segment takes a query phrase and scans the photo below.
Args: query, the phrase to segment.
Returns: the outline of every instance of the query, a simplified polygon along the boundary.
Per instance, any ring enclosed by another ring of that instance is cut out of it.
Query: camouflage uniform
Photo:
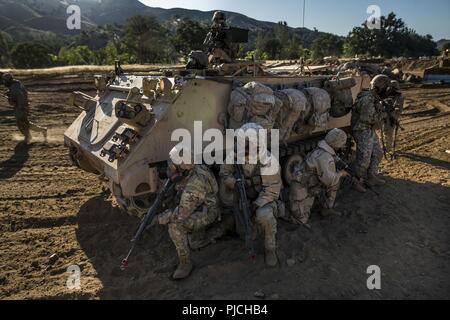
[[[190,261],[190,252],[188,240],[188,234],[194,232],[201,230],[215,222],[219,216],[219,209],[217,193],[218,193],[218,186],[215,177],[207,167],[203,165],[196,165],[190,172],[188,176],[181,182],[183,189],[178,207],[172,212],[170,220],[168,224],[169,234],[176,248],[180,261]],[[161,217],[162,220],[167,214]]]
[[[277,201],[279,198],[282,185],[281,177],[279,171],[274,175],[264,175],[260,172],[264,167],[260,164],[256,165],[252,164],[245,164],[241,166],[245,179],[248,198],[256,209],[255,221],[261,227],[264,232],[265,238],[265,245],[266,251],[276,251],[276,245],[277,221],[276,219],[277,207]],[[222,203],[226,206],[233,206],[234,197],[233,187],[235,183],[235,169],[234,165],[222,165],[220,170],[221,184],[221,197]]]
[[[226,24],[226,17],[223,12],[217,11],[219,12],[215,12],[213,19],[213,23],[209,32],[203,44],[208,47],[209,61],[211,63],[230,63],[234,58],[234,54],[233,45],[228,39],[226,31],[228,27]]]
[[[234,129],[240,128],[244,123],[253,123],[259,125],[270,132],[274,127],[276,119],[281,108],[281,104],[276,104],[277,100],[272,89],[258,82],[249,82],[244,87],[233,90],[231,94],[228,110],[231,122],[230,127]]]
[[[376,133],[376,129],[380,128],[382,122],[385,117],[384,112],[380,108],[380,99],[372,90],[361,92],[357,98],[352,116],[352,124],[353,136],[356,141],[357,147],[356,161],[354,165],[355,173],[358,178],[365,180],[378,174],[379,166],[383,157],[383,152],[379,138]]]
[[[390,153],[393,149],[393,147],[395,136],[395,132],[401,116],[404,106],[404,98],[399,89],[398,82],[395,81],[394,88],[396,91],[385,100],[385,102],[389,107],[389,111],[387,119],[384,121],[383,126],[382,134],[384,134],[384,137],[386,152]]]
[[[344,171],[336,172],[336,151],[344,146],[348,136],[341,130],[335,129],[327,136],[326,140],[320,141],[317,148],[310,153],[306,158],[304,162],[295,167],[294,172],[293,180],[290,187],[290,219],[293,223],[306,225],[309,220],[312,208],[316,198],[320,200],[324,209],[330,210],[334,208],[336,198],[340,185],[340,180],[344,175]]]
[[[9,90],[7,94],[9,98],[9,104],[14,107],[14,112],[16,120],[17,125],[20,132],[25,136],[25,139],[28,143],[31,139],[30,129],[33,130],[44,133],[45,137],[47,133],[47,129],[39,126],[29,121],[29,104],[28,95],[27,91],[20,81],[12,79],[11,75],[3,75],[3,80],[5,85]]]

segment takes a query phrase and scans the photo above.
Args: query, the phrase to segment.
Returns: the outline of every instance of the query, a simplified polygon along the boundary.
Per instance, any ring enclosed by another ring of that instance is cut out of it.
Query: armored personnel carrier
[[[171,140],[172,131],[182,128],[194,134],[194,121],[202,121],[203,130],[213,128],[225,131],[230,124],[229,105],[232,93],[235,89],[249,82],[261,83],[270,87],[276,92],[284,91],[304,94],[308,107],[301,119],[295,120],[292,132],[283,143],[281,154],[285,178],[289,176],[290,164],[314,148],[317,141],[333,128],[349,128],[353,101],[362,88],[369,86],[370,78],[354,78],[336,79],[330,76],[300,77],[278,77],[274,76],[252,77],[229,77],[225,76],[203,77],[192,75],[166,77],[162,75],[140,75],[128,74],[121,70],[113,77],[97,76],[95,80],[97,95],[93,97],[76,91],[72,96],[72,104],[84,110],[65,133],[65,143],[75,164],[83,170],[97,174],[107,182],[112,193],[121,207],[130,214],[141,216],[150,207],[162,185],[165,175],[169,151],[179,142]],[[292,97],[286,94],[286,100],[293,102]]]

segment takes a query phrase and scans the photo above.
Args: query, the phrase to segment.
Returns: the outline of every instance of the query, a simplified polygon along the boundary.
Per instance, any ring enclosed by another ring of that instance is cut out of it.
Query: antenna
[[[305,28],[305,20],[306,4],[306,0],[303,0],[303,28]]]

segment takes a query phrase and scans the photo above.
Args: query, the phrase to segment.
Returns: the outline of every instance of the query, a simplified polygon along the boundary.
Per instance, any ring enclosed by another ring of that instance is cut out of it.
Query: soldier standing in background
[[[230,63],[234,58],[233,50],[233,46],[229,40],[226,32],[229,28],[226,23],[226,16],[224,12],[218,11],[214,13],[212,21],[213,22],[210,30],[203,44],[208,47],[207,48],[210,63],[216,63],[214,62],[225,63]]]
[[[391,154],[391,158],[395,158],[395,142],[400,125],[400,118],[403,111],[404,105],[404,98],[401,92],[400,87],[398,81],[392,81],[388,91],[388,98],[384,100],[385,107],[387,116],[383,124],[383,128],[382,133],[384,135],[385,153]]]
[[[360,93],[357,98],[352,115],[352,124],[353,136],[357,143],[356,159],[354,166],[354,170],[359,182],[353,184],[355,189],[363,193],[367,191],[365,185],[372,187],[386,184],[383,180],[378,177],[379,170],[379,166],[383,157],[383,150],[378,136],[376,130],[381,129],[383,121],[386,117],[385,111],[383,105],[383,100],[387,98],[388,89],[391,84],[390,78],[384,75],[378,75],[372,79],[370,90],[365,90]]]
[[[176,186],[177,190],[181,192],[181,197],[178,206],[173,210],[168,210],[158,218],[161,225],[168,225],[169,234],[175,246],[179,259],[179,263],[178,267],[173,275],[173,280],[180,280],[188,277],[192,271],[194,267],[190,257],[189,238],[189,234],[203,230],[208,226],[214,223],[219,218],[220,210],[218,196],[218,187],[216,179],[212,172],[204,165],[193,165],[194,159],[186,163],[175,165],[176,160],[175,157],[182,151],[175,147],[170,153],[170,158],[169,167],[172,174],[178,174],[184,177]],[[192,153],[186,146],[182,152],[189,152],[192,156]]]
[[[47,128],[41,127],[29,121],[29,105],[28,94],[26,88],[22,85],[20,81],[14,79],[12,75],[8,73],[2,74],[2,83],[10,90],[7,92],[8,100],[9,104],[14,107],[14,111],[17,124],[18,128],[25,138],[25,142],[28,144],[31,143],[31,136],[30,129],[39,132],[43,133],[45,140],[47,140]]]
[[[327,134],[326,139],[319,142],[318,147],[309,154],[303,162],[294,169],[294,178],[290,188],[290,220],[291,222],[309,227],[308,223],[313,205],[316,199],[319,199],[323,208],[321,212],[323,216],[336,215],[340,215],[340,213],[334,210],[335,202],[342,178],[350,175],[344,170],[338,172],[336,169],[336,162],[337,152],[346,146],[347,140],[347,134],[343,131],[339,129],[334,129]]]

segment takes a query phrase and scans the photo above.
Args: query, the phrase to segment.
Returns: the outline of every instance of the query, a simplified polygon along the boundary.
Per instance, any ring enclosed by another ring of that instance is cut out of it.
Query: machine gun
[[[249,205],[245,184],[245,178],[243,174],[241,166],[237,163],[235,166],[236,192],[238,199],[238,203],[235,209],[236,220],[244,227],[246,247],[248,248],[250,257],[255,260],[256,255],[254,247],[253,234],[253,224],[251,220],[252,214]]]
[[[175,186],[176,184],[182,177],[181,175],[176,175],[167,180],[164,185],[162,191],[158,195],[156,199],[139,226],[139,228],[131,242],[132,244],[131,248],[126,258],[122,260],[121,266],[121,270],[126,270],[129,263],[129,259],[135,248],[138,242],[142,237],[144,233],[151,224],[158,214],[158,211],[167,194],[169,194]]]
[[[336,162],[336,167],[338,171],[342,171],[343,170],[347,172],[350,176],[351,177],[347,180],[352,186],[358,178],[357,178],[355,173],[351,168],[349,164],[348,164],[338,156],[336,154],[335,158]],[[366,184],[365,187],[379,197],[380,197],[380,194],[370,186]]]
[[[217,27],[212,27],[205,40],[204,45],[207,50],[207,55],[212,55],[217,50],[222,50],[224,54],[228,56],[231,61],[226,62],[231,62],[235,57],[237,53],[237,49],[236,44],[243,43],[248,43],[249,37],[249,30],[225,26],[215,26]]]

